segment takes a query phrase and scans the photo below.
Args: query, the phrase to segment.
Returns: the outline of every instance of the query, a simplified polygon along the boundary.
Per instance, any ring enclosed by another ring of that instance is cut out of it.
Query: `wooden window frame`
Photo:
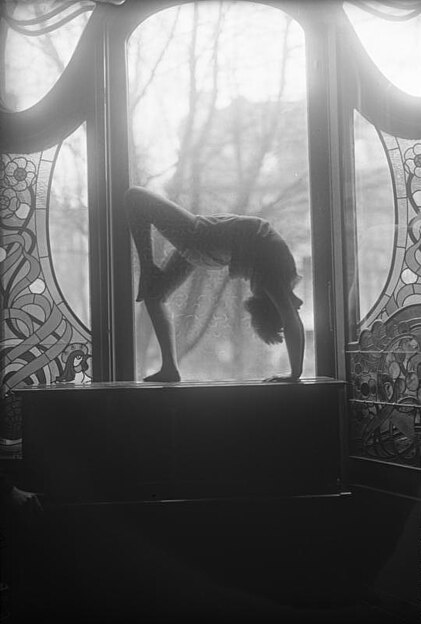
[[[135,379],[130,243],[130,236],[121,214],[124,191],[129,186],[128,147],[126,43],[135,28],[147,17],[178,2],[147,2],[139,4],[130,1],[117,9],[107,6],[110,16],[96,45],[96,103],[93,118],[88,121],[88,158],[93,165],[89,173],[89,198],[92,216],[91,233],[92,288],[93,350],[95,354],[94,379],[99,381]],[[340,157],[338,117],[339,86],[337,81],[335,24],[328,6],[323,10],[306,3],[291,4],[280,2],[278,6],[300,22],[306,34],[308,95],[308,127],[314,292],[315,352],[317,376],[345,378],[344,349],[343,263],[340,208]]]
[[[129,185],[129,170],[126,44],[132,32],[141,22],[158,11],[183,3],[179,1],[141,2],[127,0],[122,6],[98,5],[65,73],[65,78],[30,112],[11,113],[3,108],[1,114],[2,151],[37,151],[64,138],[85,120],[87,132],[91,319],[93,362],[93,381],[126,381],[135,379],[134,326],[132,280],[131,240],[122,205],[124,193]],[[314,298],[314,327],[316,375],[345,379],[344,348],[344,310],[341,205],[341,149],[339,131],[339,87],[337,67],[337,42],[336,17],[341,8],[340,3],[280,2],[274,5],[298,21],[304,29],[306,39],[308,98],[308,131]]]

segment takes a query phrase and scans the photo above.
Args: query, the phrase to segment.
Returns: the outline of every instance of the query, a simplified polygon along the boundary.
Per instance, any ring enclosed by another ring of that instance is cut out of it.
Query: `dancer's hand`
[[[263,382],[266,383],[300,383],[300,379],[295,377],[291,375],[287,376],[277,375],[264,379]]]

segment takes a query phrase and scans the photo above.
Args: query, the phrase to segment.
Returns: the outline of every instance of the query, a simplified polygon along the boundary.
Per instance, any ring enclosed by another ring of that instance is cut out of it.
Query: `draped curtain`
[[[378,17],[392,21],[405,21],[417,16],[421,13],[421,2],[418,0],[382,0],[378,1],[360,0],[349,0],[350,3],[355,5],[359,8],[364,10]]]

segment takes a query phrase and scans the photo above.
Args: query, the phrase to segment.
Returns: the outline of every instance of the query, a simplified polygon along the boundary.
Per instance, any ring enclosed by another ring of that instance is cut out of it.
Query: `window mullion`
[[[87,123],[88,174],[88,195],[90,218],[90,269],[93,360],[93,381],[111,381],[114,377],[111,332],[112,327],[111,314],[111,286],[110,245],[109,202],[106,146],[107,142],[107,129],[106,75],[105,34],[103,28],[98,34],[95,43],[95,74],[93,90],[94,105]]]
[[[308,129],[310,172],[310,186],[312,209],[313,268],[314,282],[314,309],[316,368],[317,375],[340,376],[344,374],[343,353],[339,353],[343,338],[343,321],[340,315],[343,311],[342,272],[342,253],[340,240],[333,240],[340,232],[340,186],[338,108],[338,89],[334,59],[336,52],[334,25],[320,20],[309,24],[306,40],[307,47],[308,95]]]
[[[88,150],[90,167],[89,186],[91,217],[91,267],[94,370],[95,381],[130,380],[134,378],[133,350],[133,328],[130,239],[124,213],[123,201],[124,193],[128,186],[127,120],[125,56],[125,37],[117,31],[119,23],[114,21],[105,22],[96,47],[96,74],[94,114],[88,126]]]
[[[131,239],[127,224],[123,202],[125,193],[129,185],[129,169],[127,103],[126,40],[125,26],[114,20],[110,25],[107,41],[108,55],[107,59],[108,97],[108,140],[107,145],[108,161],[111,238],[111,258],[112,280],[111,305],[113,325],[113,351],[115,380],[134,380],[134,332],[133,309]]]

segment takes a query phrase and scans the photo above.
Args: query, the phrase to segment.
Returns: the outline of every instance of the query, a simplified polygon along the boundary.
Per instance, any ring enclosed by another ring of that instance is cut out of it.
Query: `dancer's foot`
[[[266,383],[300,383],[300,379],[297,377],[292,375],[288,376],[277,375],[269,378],[264,379],[263,382]]]
[[[162,369],[156,373],[146,377],[144,379],[145,382],[179,382],[181,378],[179,373],[177,369],[166,370]]]

